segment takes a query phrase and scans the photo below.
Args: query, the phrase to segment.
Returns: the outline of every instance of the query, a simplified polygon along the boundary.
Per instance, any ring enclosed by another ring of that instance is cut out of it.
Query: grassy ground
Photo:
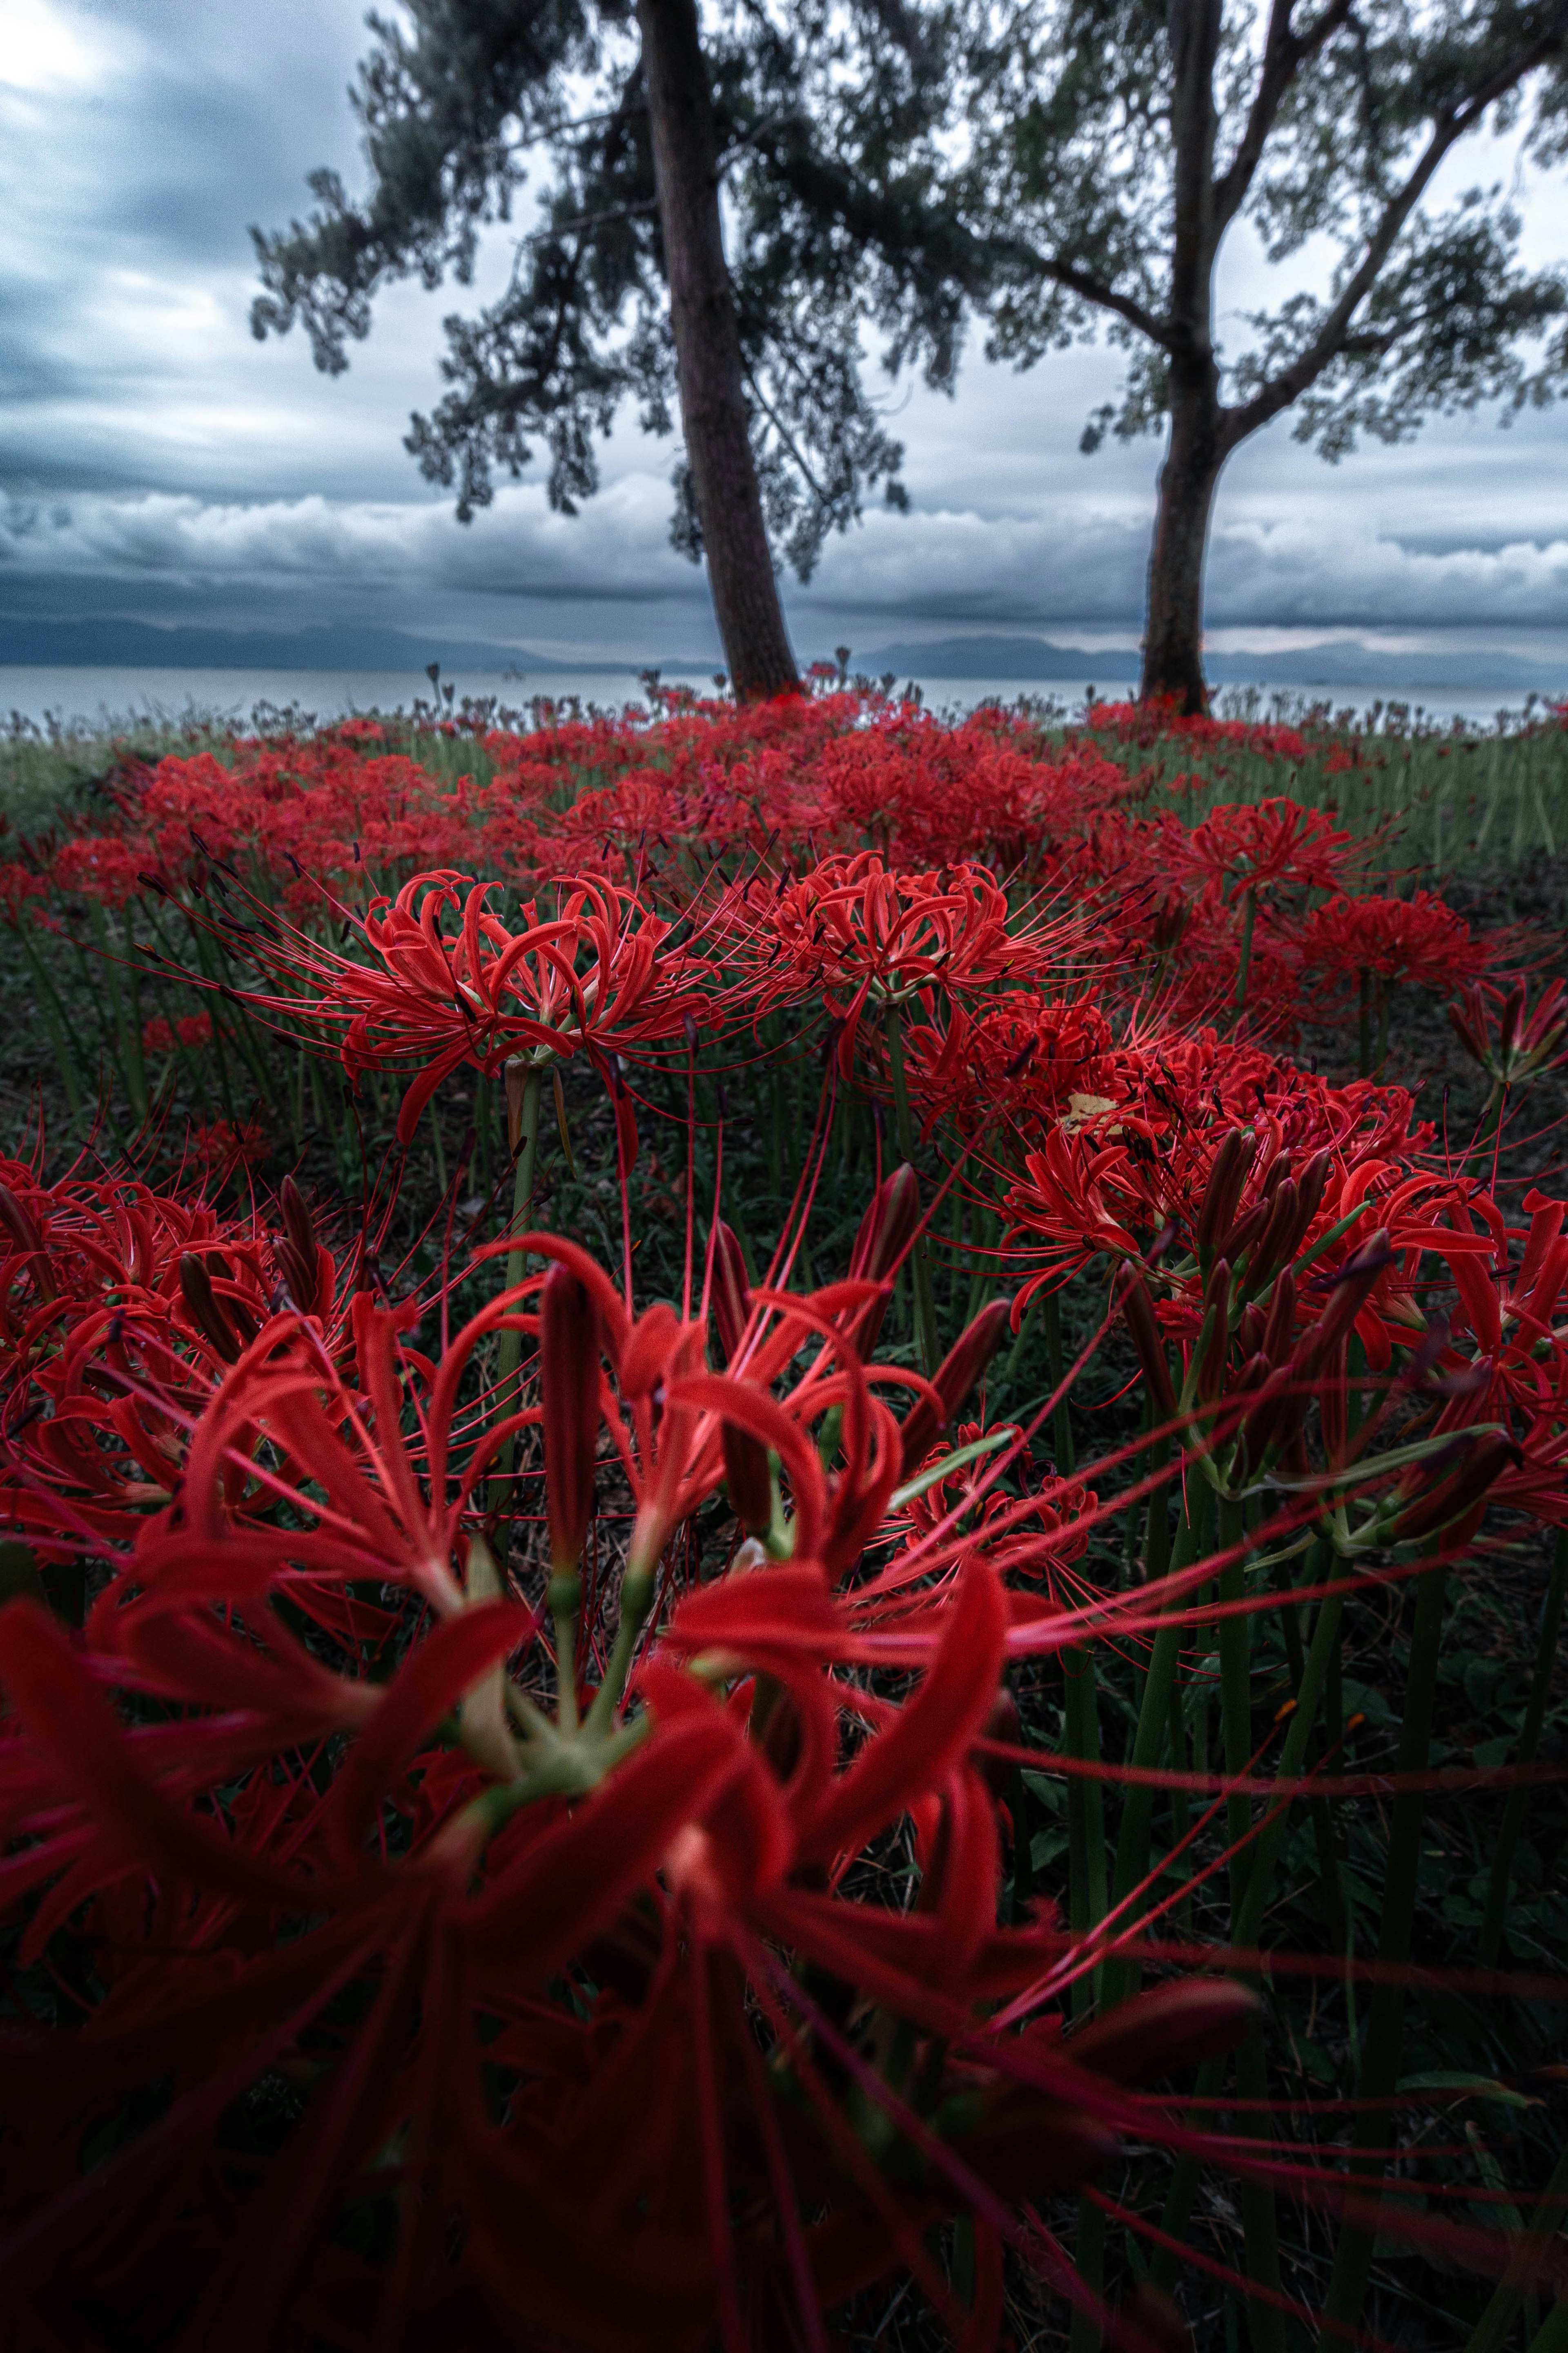
[[[1218,803],[1284,795],[1340,810],[1342,822],[1378,839],[1384,872],[1438,889],[1467,919],[1533,926],[1542,970],[1561,969],[1568,912],[1568,731],[1528,718],[1483,736],[1437,732],[1382,712],[1309,736],[1307,759],[1210,746],[1103,744],[1130,766],[1198,778],[1179,803],[1191,820]],[[1541,2003],[1478,1999],[1459,1987],[1426,1997],[1404,2066],[1414,2104],[1401,2123],[1400,2197],[1419,2205],[1427,2181],[1473,2178],[1478,2199],[1521,2197],[1546,2179],[1563,2139],[1563,2094],[1549,2072],[1561,2058],[1561,2012]],[[1490,1765],[1510,1753],[1539,1632],[1547,1555],[1535,1533],[1506,1528],[1457,1575],[1439,1694],[1436,1763]],[[724,1206],[760,1261],[780,1227],[819,1079],[818,1059],[777,1024],[734,1059]],[[1365,1952],[1375,1937],[1389,1839],[1384,1805],[1369,1796],[1335,1808],[1337,1899],[1307,1809],[1289,1838],[1266,1933],[1284,1953]],[[13,832],[34,832],[70,810],[89,812],[124,757],[225,748],[223,731],[195,710],[176,721],[109,735],[15,733],[0,745],[0,809]],[[1503,1798],[1474,1794],[1433,1801],[1424,1827],[1417,1958],[1436,1971],[1459,1972],[1473,1959]],[[1395,1587],[1357,1597],[1348,1611],[1340,1709],[1348,1770],[1373,1772],[1388,1763],[1408,1648],[1411,1596]],[[1352,2094],[1359,2021],[1348,1983],[1279,1976],[1269,1988],[1277,2100]],[[54,1124],[65,1110],[35,977],[11,933],[0,934],[0,1149],[17,1150],[38,1110]],[[1558,1969],[1568,1940],[1568,1800],[1561,1785],[1537,1792],[1519,1852],[1506,1950],[1512,1966]],[[455,1240],[478,1239],[499,1222],[502,1157],[493,1140],[497,1106],[464,1077],[444,1092],[444,1142],[422,1127],[405,1200],[437,1200],[472,1130],[468,1177],[454,1191]],[[1382,2340],[1416,2348],[1464,2346],[1489,2291],[1390,2242],[1380,2250],[1366,2324]],[[675,1073],[648,1088],[653,1103],[632,1197],[643,1297],[671,1290],[683,1243],[683,1085]],[[1405,991],[1394,1009],[1387,1078],[1418,1089],[1423,1115],[1463,1136],[1480,1112],[1480,1090],[1437,1004]],[[353,1124],[326,1068],[310,1073],[302,1174],[346,1219],[366,1189]],[[540,1219],[619,1260],[619,1204],[611,1183],[578,1175],[546,1116]],[[868,1116],[847,1124],[810,1239],[816,1280],[842,1271],[875,1155]],[[1131,1436],[1131,1407],[1120,1397],[1133,1360],[1113,1343],[1076,1395],[1065,1430],[1082,1461]],[[1560,1171],[1568,1090],[1557,1075],[1529,1096],[1510,1169],[1522,1185]],[[1030,1776],[1023,1830],[1038,1886],[1061,1883],[1069,1827],[1061,1783]],[[426,714],[405,714],[395,741],[439,774],[486,778],[493,765],[476,744],[435,732]],[[608,1103],[584,1071],[567,1072],[566,1109],[583,1170],[610,1166]],[[1321,2301],[1334,2239],[1333,2219],[1309,2211],[1288,2254],[1286,2288],[1310,2306]],[[992,1384],[992,1415],[1026,1412],[1049,1388],[1044,1335],[1035,1329]],[[1199,2199],[1193,2242],[1222,2266],[1240,2263],[1240,2217],[1230,2190],[1216,2183]],[[913,2348],[938,2341],[912,2304],[886,2300],[856,2316],[855,2344]],[[1240,2300],[1218,2280],[1187,2308],[1205,2353],[1234,2353],[1247,2333]],[[1121,1755],[1135,1718],[1140,1669],[1128,1659],[1104,1669],[1100,1723],[1107,1754]],[[1061,1744],[1064,1687],[1055,1665],[1039,1667],[1018,1695],[1031,1736]],[[1260,1619],[1257,1730],[1289,1684],[1277,1621]],[[1141,1576],[1142,1531],[1116,1528],[1096,1546],[1095,1578],[1111,1586]],[[389,1234],[385,1258],[416,1279],[439,1260],[446,1236],[406,1226]],[[1020,2285],[1012,2322],[1020,2348],[1061,2344],[1061,2319]],[[1109,2190],[1157,2221],[1167,2184],[1142,2156]],[[1212,1662],[1197,1662],[1185,1701],[1194,1742],[1217,1740]],[[970,1273],[938,1256],[937,1288],[948,1338],[973,1305]],[[1355,1039],[1342,1028],[1307,1033],[1300,1050],[1337,1078],[1352,1074]],[[88,960],[60,941],[50,971],[67,1006],[97,984]],[[1540,1754],[1568,1760],[1568,1694],[1560,1682]],[[1064,1344],[1071,1354],[1100,1306],[1084,1283],[1068,1300]],[[1225,1915],[1200,1893],[1192,1908],[1194,1936],[1224,1935]],[[1126,2284],[1132,2242],[1110,2232],[1107,2284]],[[1072,2245],[1079,2218],[1066,2201],[1048,2219]],[[713,1172],[699,1143],[698,1197]],[[1040,712],[1041,727],[1060,737],[1064,718]],[[893,1323],[912,1352],[906,1304]],[[1435,2076],[1451,2094],[1429,2104]]]

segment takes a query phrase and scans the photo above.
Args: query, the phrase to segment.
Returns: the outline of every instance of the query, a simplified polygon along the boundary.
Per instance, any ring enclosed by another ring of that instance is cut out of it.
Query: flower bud
[[[1389,1529],[1389,1540],[1396,1544],[1415,1541],[1450,1525],[1478,1505],[1510,1461],[1516,1466],[1523,1461],[1518,1445],[1502,1431],[1485,1431],[1477,1438],[1461,1464],[1401,1511]]]
[[[892,1172],[877,1189],[858,1230],[848,1270],[851,1279],[877,1282],[887,1281],[904,1255],[920,1222],[919,1182],[913,1168],[905,1163]],[[852,1337],[862,1357],[869,1355],[875,1346],[889,1303],[887,1297],[862,1309]]]
[[[1117,1299],[1152,1395],[1154,1411],[1159,1419],[1166,1421],[1175,1417],[1176,1404],[1163,1336],[1141,1274],[1129,1265],[1119,1279]]]
[[[1199,1357],[1196,1386],[1198,1398],[1207,1404],[1216,1398],[1223,1388],[1230,1339],[1228,1321],[1231,1273],[1228,1262],[1222,1257],[1213,1266],[1205,1287],[1204,1328],[1199,1339]]]
[[[1248,1261],[1247,1277],[1249,1285],[1256,1288],[1265,1282],[1277,1265],[1290,1253],[1300,1219],[1300,1202],[1297,1186],[1288,1177],[1275,1189],[1262,1228],[1256,1238]]]
[[[1298,1187],[1299,1206],[1301,1222],[1296,1243],[1288,1255],[1292,1255],[1319,1213],[1331,1165],[1331,1153],[1325,1147],[1312,1155],[1302,1170]]]
[[[1215,1247],[1234,1222],[1237,1204],[1255,1148],[1255,1139],[1250,1129],[1234,1129],[1228,1132],[1216,1149],[1194,1229],[1194,1245],[1201,1250]]]
[[[1275,1279],[1269,1305],[1258,1347],[1272,1362],[1279,1363],[1286,1358],[1294,1336],[1296,1304],[1296,1284],[1292,1267],[1286,1265]]]
[[[1317,1327],[1325,1346],[1347,1335],[1393,1256],[1388,1229],[1380,1228],[1345,1263],[1338,1274],[1330,1302]]]
[[[1262,2011],[1257,1994],[1232,1980],[1195,1978],[1163,1985],[1121,2004],[1072,2035],[1064,2048],[1070,2060],[1121,2084],[1136,2084],[1164,2076],[1226,2052],[1240,2041]]]
[[[563,1265],[554,1264],[546,1277],[540,1299],[541,1383],[552,1574],[561,1576],[576,1572],[594,1507],[595,1458],[600,1414],[600,1335],[597,1305],[586,1285]]]
[[[859,1225],[851,1255],[849,1272],[852,1279],[883,1281],[901,1260],[920,1221],[919,1183],[914,1169],[906,1162],[894,1170],[879,1187]]]
[[[278,1269],[293,1306],[302,1314],[311,1314],[317,1310],[321,1285],[319,1254],[312,1213],[292,1176],[286,1176],[279,1189],[279,1205],[285,1235],[275,1250]]]
[[[737,1236],[726,1222],[720,1219],[715,1227],[711,1300],[723,1366],[731,1365],[738,1352],[752,1308],[748,1276],[743,1254]]]
[[[909,1479],[965,1401],[994,1354],[1010,1322],[1011,1305],[1007,1300],[991,1302],[968,1325],[937,1369],[931,1383],[944,1409],[940,1418],[929,1397],[919,1397],[902,1426],[901,1479]]]
[[[184,1253],[179,1261],[179,1281],[184,1302],[192,1322],[224,1362],[233,1365],[241,1354],[240,1344],[214,1290],[206,1267],[195,1254]]]

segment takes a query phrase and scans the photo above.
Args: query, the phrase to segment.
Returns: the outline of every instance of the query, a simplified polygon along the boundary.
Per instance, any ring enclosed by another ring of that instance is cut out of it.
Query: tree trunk
[[[780,602],[750,442],[741,349],[731,285],[723,254],[718,192],[716,136],[695,0],[637,0],[687,456],[716,615],[734,691],[742,699],[775,694],[798,687],[799,678]]]
[[[1225,455],[1217,398],[1207,385],[1194,388],[1173,388],[1171,438],[1159,481],[1157,516],[1150,560],[1147,621],[1141,698],[1173,700],[1179,716],[1202,715],[1209,708],[1202,650],[1205,562],[1215,492]]]

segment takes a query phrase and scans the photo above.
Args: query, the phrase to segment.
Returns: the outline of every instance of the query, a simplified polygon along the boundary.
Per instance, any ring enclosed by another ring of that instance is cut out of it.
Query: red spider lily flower
[[[971,1008],[955,1000],[947,1003],[944,1020],[910,1025],[904,1040],[911,1094],[921,1106],[928,1127],[938,1118],[951,1119],[966,1135],[983,1130],[1003,1111],[1022,1129],[1068,1111],[1072,1103],[1099,1095],[1102,1064],[1112,1052],[1112,1029],[1105,1012],[1093,997],[1049,1000],[1028,990],[1018,990]]]
[[[45,877],[27,867],[14,861],[0,862],[0,919],[14,930],[21,923],[23,909],[28,902],[45,894],[50,886]]]
[[[1219,807],[1190,832],[1172,823],[1167,831],[1168,857],[1176,870],[1216,884],[1227,900],[1293,887],[1335,888],[1361,854],[1349,832],[1335,828],[1323,812],[1282,798]]]
[[[1404,981],[1445,993],[1478,976],[1491,960],[1491,950],[1472,936],[1468,925],[1431,893],[1420,891],[1408,900],[1384,897],[1338,898],[1310,911],[1296,934],[1307,965],[1330,978],[1353,978],[1364,971],[1389,982]]]
[[[340,1366],[351,1356],[357,1252],[342,1261],[316,1240],[309,1210],[286,1181],[281,1237],[255,1217],[224,1218],[198,1197],[155,1193],[147,1186],[71,1174],[46,1187],[15,1164],[5,1164],[16,1188],[0,1187],[21,1220],[23,1250],[0,1261],[0,1335],[5,1349],[0,1381],[0,1515],[48,1561],[63,1563],[124,1544],[180,1488],[189,1433],[229,1367],[268,1327],[285,1339],[299,1331],[299,1316],[280,1325],[274,1312],[284,1303],[309,1315],[314,1347]]]
[[[841,1070],[850,1071],[858,1029],[867,1008],[900,1007],[929,990],[946,995],[977,988],[1015,975],[1035,977],[1079,942],[1081,927],[1072,919],[1016,921],[1005,893],[985,870],[965,864],[936,874],[890,873],[874,852],[826,860],[797,881],[784,880],[772,901],[752,883],[731,894],[720,910],[745,962],[747,1004],[795,1003],[818,994],[843,1024],[838,1049]]]
[[[422,1065],[401,1106],[397,1134],[407,1143],[431,1096],[451,1071],[465,1065],[493,1074],[515,1056],[543,1065],[589,1049],[607,1054],[669,1038],[703,1007],[696,984],[708,968],[687,949],[675,946],[672,924],[647,912],[633,894],[604,882],[563,887],[560,914],[546,919],[532,902],[522,906],[520,929],[511,930],[486,907],[493,887],[454,873],[425,873],[360,917],[332,902],[333,913],[357,934],[363,956],[339,955],[290,925],[257,937],[256,951],[273,972],[297,985],[298,995],[253,995],[250,1000],[274,1015],[342,1031],[340,1051],[350,1077],[384,1062]],[[447,912],[461,912],[455,935],[441,929]]]

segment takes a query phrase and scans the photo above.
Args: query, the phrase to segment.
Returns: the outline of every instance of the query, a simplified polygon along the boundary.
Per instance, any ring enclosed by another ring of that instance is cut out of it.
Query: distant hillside
[[[524,647],[483,641],[455,641],[375,627],[332,625],[289,631],[160,627],[129,619],[96,617],[67,621],[20,619],[0,616],[0,665],[347,671],[405,673],[417,680],[433,660],[448,672],[496,676],[513,670],[530,678],[565,670],[630,674],[631,665],[561,661]]]
[[[1460,686],[1508,692],[1557,693],[1568,689],[1568,651],[1560,665],[1496,651],[1393,654],[1348,637],[1313,649],[1258,654],[1211,654],[1205,659],[1209,676],[1216,684],[1263,684],[1304,690],[1344,688],[1362,691],[1447,691]],[[1038,637],[987,634],[889,645],[852,655],[852,670],[875,677],[893,670],[900,677],[1005,681],[1027,683],[1111,685],[1135,677],[1140,665],[1136,651],[1075,649]]]

